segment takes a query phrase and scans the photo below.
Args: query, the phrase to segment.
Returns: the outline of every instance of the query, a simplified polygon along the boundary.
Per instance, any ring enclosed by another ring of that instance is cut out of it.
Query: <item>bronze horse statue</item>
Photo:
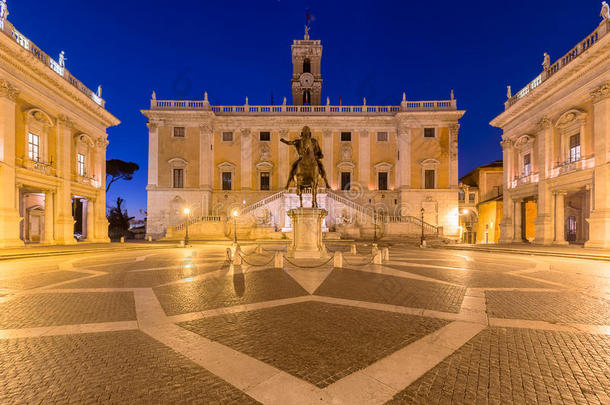
[[[294,145],[299,153],[299,159],[294,162],[288,179],[287,188],[293,180],[294,181],[301,208],[303,207],[303,200],[302,196],[305,189],[311,188],[312,198],[312,207],[317,209],[317,190],[319,183],[321,177],[325,178],[325,174],[323,171],[320,160],[323,156],[317,140],[311,137],[311,133],[309,127],[304,127],[301,137],[292,141],[287,141],[281,138],[281,141],[289,145]]]

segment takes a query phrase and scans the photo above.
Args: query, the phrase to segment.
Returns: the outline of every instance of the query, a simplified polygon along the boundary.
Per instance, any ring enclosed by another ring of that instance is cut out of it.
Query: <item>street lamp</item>
[[[421,211],[421,237],[420,246],[423,247],[425,246],[424,224],[424,209],[422,206]]]
[[[184,213],[186,217],[185,230],[185,236],[184,243],[185,247],[188,245],[189,241],[189,236],[188,231],[190,216],[190,208],[186,207],[188,208],[184,208]]]
[[[234,245],[237,245],[237,241],[236,224],[236,219],[239,214],[239,211],[236,209],[234,209],[231,214],[232,214],[233,218],[234,226],[234,236],[233,241]]]

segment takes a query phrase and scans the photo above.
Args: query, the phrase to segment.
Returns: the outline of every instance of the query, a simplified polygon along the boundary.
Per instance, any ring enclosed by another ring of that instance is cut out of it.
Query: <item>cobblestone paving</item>
[[[500,404],[547,404],[551,403],[580,404],[602,404],[610,395],[610,340],[607,336],[522,329],[488,328],[482,332],[441,363],[394,397],[390,404],[477,404],[481,403]]]
[[[52,293],[18,296],[7,302],[0,303],[0,329],[28,328],[32,327],[104,322],[136,320],[133,292],[119,292],[97,293]]]
[[[227,276],[174,285],[163,286],[154,288],[155,293],[167,315],[173,315],[250,303],[307,295],[306,291],[289,276],[280,270],[270,269],[231,276]]]
[[[448,312],[458,312],[465,292],[465,288],[429,282],[346,269],[335,269],[314,293],[318,295],[357,300],[429,309]]]
[[[76,404],[91,403],[160,403],[251,404],[257,402],[217,377],[139,331],[127,331],[65,336],[0,340],[0,397],[0,404],[34,403],[72,403]]]
[[[157,286],[189,277],[193,277],[213,271],[219,270],[221,265],[219,264],[215,266],[202,266],[194,265],[190,268],[182,268],[131,272],[125,271],[108,274],[82,280],[78,280],[59,286],[58,288],[68,289],[81,288],[145,288]]]
[[[575,292],[532,292],[510,291],[486,291],[488,314],[491,317],[536,320],[552,322],[579,323],[606,325],[610,324],[610,302],[600,298],[595,298]]]
[[[52,271],[48,272],[35,273],[24,276],[0,280],[0,288],[14,289],[21,290],[37,288],[56,283],[87,276],[85,273],[72,271]]]
[[[481,288],[485,287],[492,288],[496,287],[509,288],[552,288],[553,286],[547,283],[542,282],[538,282],[499,272],[471,270],[457,270],[426,268],[420,268],[408,266],[394,265],[389,265],[389,267],[408,272],[441,280],[462,285],[473,288]]]
[[[584,289],[601,290],[610,290],[610,277],[604,277],[585,274],[576,272],[571,274],[557,271],[542,271],[538,272],[527,273],[527,276],[550,281],[568,286]]]
[[[180,326],[254,357],[322,388],[362,368],[449,323],[442,320],[314,302],[307,302],[236,314],[229,317],[221,316],[183,323]]]

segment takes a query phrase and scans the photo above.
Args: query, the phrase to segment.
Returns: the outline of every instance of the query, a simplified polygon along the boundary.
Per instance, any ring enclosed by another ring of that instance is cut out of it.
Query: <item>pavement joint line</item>
[[[352,270],[384,275],[417,280],[430,282],[458,287],[463,287],[463,285],[458,284],[445,281],[412,273],[405,271],[394,269],[385,265],[375,265],[375,267],[370,267],[370,265],[358,268],[349,266],[343,267]]]
[[[454,321],[374,363],[328,386],[324,390],[350,404],[383,404],[452,354],[484,329],[485,325]],[[369,379],[373,379],[383,385],[371,384]],[[405,367],[406,363],[410,367]]]
[[[93,333],[130,330],[134,330],[138,329],[138,325],[136,321],[117,321],[115,322],[85,323],[81,324],[54,325],[50,326],[0,330],[0,340],[20,338],[31,338],[47,336],[54,336]]]
[[[409,267],[425,267],[446,270],[454,270],[471,271],[476,269],[464,268],[466,267],[448,266],[443,266],[427,264],[422,264],[403,261],[395,260],[390,259],[389,264],[397,264]]]
[[[567,258],[581,260],[610,261],[610,255],[590,253],[572,253],[524,249],[506,248],[500,248],[496,247],[492,248],[473,247],[457,246],[444,246],[440,249],[469,251],[485,253],[489,253],[518,254],[535,256]]]
[[[500,318],[490,317],[490,326],[495,327],[516,328],[542,330],[546,330],[572,332],[606,335],[610,335],[610,325],[597,325],[573,323],[554,323],[545,321],[537,320],[514,319],[510,318]]]

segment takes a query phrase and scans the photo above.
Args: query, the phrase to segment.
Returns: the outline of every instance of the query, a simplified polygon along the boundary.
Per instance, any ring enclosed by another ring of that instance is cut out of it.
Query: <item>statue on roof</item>
[[[305,29],[304,40],[308,40],[310,39],[309,34],[310,27],[307,25],[305,25]]]
[[[604,19],[602,20],[606,20],[610,19],[610,7],[607,3],[606,1],[602,1],[602,6],[600,16]]]
[[[548,70],[551,66],[551,63],[550,56],[548,53],[544,52],[542,66],[544,71]]]
[[[61,68],[65,68],[65,62],[67,59],[65,56],[65,51],[62,50],[59,55],[59,58],[58,63]]]
[[[4,25],[3,24],[4,20],[6,20],[9,14],[8,8],[6,2],[6,0],[1,0],[0,3],[0,24]]]

